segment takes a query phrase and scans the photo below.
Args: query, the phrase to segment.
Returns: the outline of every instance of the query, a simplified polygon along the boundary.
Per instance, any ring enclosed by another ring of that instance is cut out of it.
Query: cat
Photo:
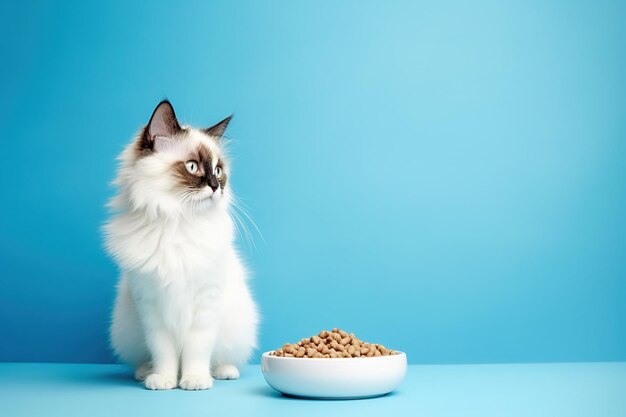
[[[106,249],[121,269],[110,329],[111,346],[118,358],[134,367],[136,379],[143,382],[147,389],[161,390],[179,387],[186,390],[210,389],[214,379],[238,379],[240,366],[246,362],[256,347],[258,312],[247,282],[248,273],[235,247],[234,223],[228,213],[234,197],[228,179],[231,174],[223,137],[231,116],[207,129],[198,129],[180,125],[170,101],[165,100],[157,105],[148,123],[120,155],[118,173],[114,183],[119,193],[108,203],[113,213],[104,227]]]

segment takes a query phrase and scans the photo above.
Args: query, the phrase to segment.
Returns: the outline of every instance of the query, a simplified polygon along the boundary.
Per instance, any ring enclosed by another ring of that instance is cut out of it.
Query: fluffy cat
[[[222,138],[230,117],[207,129],[198,129],[180,125],[171,104],[164,100],[155,109],[149,122],[121,154],[118,174],[114,183],[118,188],[118,193],[109,204],[114,213],[105,227],[106,248],[121,270],[110,330],[112,347],[119,358],[134,367],[136,379],[144,381],[145,387],[154,390],[171,389],[178,386],[188,391],[212,388],[213,379],[235,379],[239,377],[238,367],[245,363],[256,345],[258,314],[247,284],[247,273],[234,246],[234,225],[229,213],[229,206],[234,197],[227,181],[230,172]]]

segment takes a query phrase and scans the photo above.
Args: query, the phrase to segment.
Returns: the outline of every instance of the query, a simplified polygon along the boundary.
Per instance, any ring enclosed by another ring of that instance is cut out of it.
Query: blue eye
[[[185,163],[186,169],[187,169],[189,173],[194,174],[198,171],[198,163],[194,160],[190,160]]]

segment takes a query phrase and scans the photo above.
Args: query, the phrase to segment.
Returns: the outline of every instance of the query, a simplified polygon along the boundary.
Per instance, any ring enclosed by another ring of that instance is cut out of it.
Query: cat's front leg
[[[194,328],[188,333],[184,343],[181,358],[181,379],[179,384],[180,388],[187,390],[203,390],[212,388],[213,384],[213,379],[210,373],[211,352],[213,348],[216,331],[211,327],[203,326]]]
[[[146,343],[150,352],[152,363],[152,373],[148,374],[144,382],[146,388],[153,390],[163,390],[172,389],[176,387],[178,372],[178,356],[174,341],[169,333],[159,326],[150,326],[146,331]]]
[[[181,352],[181,376],[179,387],[188,390],[202,390],[212,388],[213,380],[210,371],[211,360],[218,331],[219,319],[223,305],[223,290],[221,286],[207,285],[196,289],[193,301],[193,315],[191,325],[183,340]]]

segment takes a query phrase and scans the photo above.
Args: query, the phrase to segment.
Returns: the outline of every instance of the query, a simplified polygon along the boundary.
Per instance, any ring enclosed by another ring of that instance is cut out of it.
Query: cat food
[[[366,357],[387,356],[397,354],[395,350],[388,349],[383,345],[365,342],[359,339],[352,333],[349,334],[342,330],[335,328],[330,331],[324,330],[318,334],[309,338],[305,338],[294,344],[287,343],[282,347],[270,353],[270,355],[282,357],[309,358],[349,358]]]

